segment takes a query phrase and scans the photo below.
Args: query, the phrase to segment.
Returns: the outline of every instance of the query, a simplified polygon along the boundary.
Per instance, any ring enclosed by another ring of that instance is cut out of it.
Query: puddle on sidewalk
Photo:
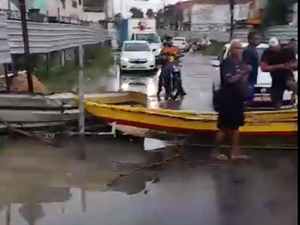
[[[223,164],[219,167],[204,165],[193,168],[186,166],[175,167],[167,166],[159,170],[142,171],[122,178],[112,186],[105,185],[121,173],[125,174],[137,168],[138,165],[147,163],[147,155],[143,150],[143,142],[137,142],[126,140],[101,140],[93,139],[87,141],[87,160],[83,162],[72,159],[72,153],[77,144],[72,140],[65,144],[65,151],[38,144],[29,140],[3,140],[0,160],[0,224],[7,225],[117,225],[151,225],[155,224],[164,225],[223,225],[258,225],[263,224],[284,225],[294,225],[297,221],[298,160],[297,153],[256,153],[260,156],[252,162],[240,165]],[[201,149],[191,149],[190,157],[195,158],[199,156]],[[156,147],[164,147],[161,143],[156,143]],[[152,142],[148,140],[148,147]]]

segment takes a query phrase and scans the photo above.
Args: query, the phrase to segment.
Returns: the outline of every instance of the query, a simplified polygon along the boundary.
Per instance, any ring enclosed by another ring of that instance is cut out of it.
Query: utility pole
[[[78,88],[79,108],[79,145],[76,147],[80,148],[78,150],[78,158],[81,160],[85,160],[86,156],[85,147],[85,121],[84,96],[83,85],[84,87],[84,52],[82,44],[81,46],[80,44],[78,53],[79,57],[79,65]]]
[[[32,73],[31,58],[30,54],[29,41],[27,24],[26,13],[26,9],[25,0],[19,0],[19,7],[21,15],[22,32],[24,47],[24,52],[26,67],[27,75],[28,89],[30,93],[33,93],[33,83],[31,73]]]
[[[230,40],[229,40],[230,42],[233,38],[234,26],[234,12],[235,0],[229,0],[230,12]]]

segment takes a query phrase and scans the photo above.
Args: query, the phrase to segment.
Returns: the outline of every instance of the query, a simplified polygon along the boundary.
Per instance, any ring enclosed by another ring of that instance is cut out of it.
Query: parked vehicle
[[[182,51],[185,51],[186,50],[188,45],[187,41],[185,37],[174,37],[173,40],[173,45],[177,47]]]
[[[162,44],[161,37],[157,34],[156,29],[156,21],[153,19],[146,19],[140,18],[142,19],[126,19],[122,20],[118,23],[116,27],[117,31],[117,35],[118,45],[120,49],[122,47],[124,42],[130,40],[134,40],[147,41],[150,45],[151,49],[156,57],[158,57],[160,53],[162,48]]]
[[[119,63],[121,72],[122,71],[135,71],[144,70],[148,71],[156,69],[155,64],[155,57],[149,43],[146,41],[131,40],[129,41],[124,41],[122,49],[119,58]]]
[[[272,82],[272,77],[271,79],[270,73],[262,72],[259,67],[257,82],[255,86],[254,98],[246,103],[248,109],[268,109],[273,108],[273,103],[270,94],[270,90]],[[217,112],[219,104],[219,91],[221,87],[221,81],[220,75],[213,81],[212,88],[213,96],[212,100],[214,108]],[[219,68],[221,60],[225,59],[228,55],[230,45],[229,43],[224,46],[224,48],[217,60],[212,60],[211,63],[219,72]],[[292,100],[292,91],[286,90],[283,96],[283,108],[288,108],[293,106],[294,104]],[[270,46],[263,43],[256,47],[260,58],[264,51]],[[298,72],[295,72],[294,74],[296,82],[298,78]],[[248,46],[248,43],[242,43],[242,47],[244,48]]]

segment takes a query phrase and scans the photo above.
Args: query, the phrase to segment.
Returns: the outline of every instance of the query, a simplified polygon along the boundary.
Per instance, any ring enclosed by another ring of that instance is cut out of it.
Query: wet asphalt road
[[[158,75],[160,71],[152,74],[150,73],[132,73],[128,72],[121,75],[121,86],[122,90],[128,90],[139,91],[147,94],[149,99],[149,107],[156,108],[156,107],[183,110],[192,110],[197,112],[212,111],[212,82],[219,73],[210,64],[210,59],[199,55],[192,55],[188,53],[182,58],[182,73],[183,85],[188,95],[181,101],[163,101],[164,91],[161,95],[161,101],[158,102],[156,95],[157,91]]]
[[[208,161],[209,149],[188,148],[186,152],[188,163],[178,160],[155,169],[142,171],[122,179],[112,186],[107,188],[108,183],[120,174],[125,174],[150,161],[161,161],[160,153],[145,153],[143,142],[126,140],[105,140],[97,138],[87,140],[87,158],[85,162],[74,160],[74,151],[78,145],[74,139],[63,141],[63,151],[28,140],[13,140],[1,138],[0,143],[1,150],[0,163],[0,224],[8,225],[171,225],[298,225],[298,152],[263,151],[249,152],[252,161],[245,163],[217,162]],[[148,94],[151,107],[159,107],[190,110],[194,110],[198,112],[211,110],[211,81],[218,73],[208,64],[209,60],[200,56],[184,56],[183,61],[183,81],[188,93],[183,101],[174,102],[156,101],[156,92],[157,76],[153,75],[129,74],[122,76],[122,85],[129,90],[143,91]]]

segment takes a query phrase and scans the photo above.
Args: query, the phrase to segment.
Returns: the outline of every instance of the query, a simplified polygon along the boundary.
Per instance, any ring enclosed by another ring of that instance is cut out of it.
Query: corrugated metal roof
[[[190,0],[192,1],[180,2],[176,4],[178,5],[185,5],[202,4],[229,4],[229,0]],[[235,0],[235,4],[244,4],[249,3],[254,1],[252,0]]]
[[[10,63],[11,62],[11,58],[9,45],[8,40],[8,33],[6,21],[6,16],[5,14],[0,12],[0,64],[6,63]]]

